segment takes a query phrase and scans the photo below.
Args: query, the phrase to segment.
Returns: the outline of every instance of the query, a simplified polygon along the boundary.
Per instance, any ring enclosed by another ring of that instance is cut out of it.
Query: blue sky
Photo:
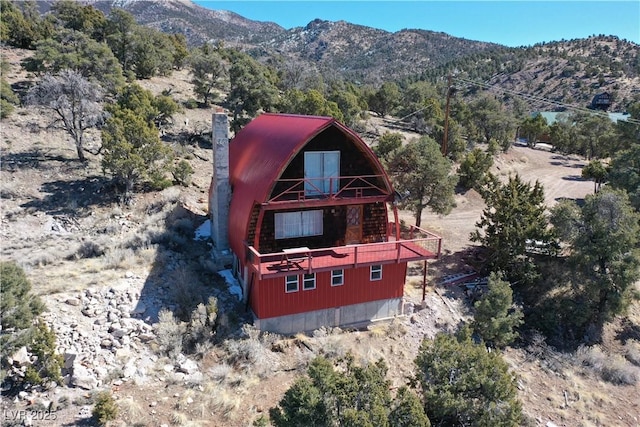
[[[596,34],[613,35],[640,44],[640,0],[608,1],[456,1],[354,1],[310,0],[306,1],[234,0],[230,1],[194,0],[199,5],[216,10],[230,10],[252,20],[274,22],[287,29],[305,25],[316,18],[332,21],[344,20],[349,22],[394,32],[404,28],[421,29],[444,32],[453,36],[480,41],[492,42],[514,47],[565,39],[584,38]]]

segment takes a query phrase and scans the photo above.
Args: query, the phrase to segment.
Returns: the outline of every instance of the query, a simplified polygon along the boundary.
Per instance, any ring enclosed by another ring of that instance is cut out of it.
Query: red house
[[[262,114],[241,130],[229,144],[229,180],[231,191],[228,224],[228,241],[233,257],[234,273],[242,285],[244,297],[255,318],[258,329],[284,333],[307,331],[321,327],[354,325],[403,314],[403,292],[408,262],[435,259],[440,255],[441,238],[418,228],[401,233],[394,198],[395,194],[389,178],[374,153],[356,133],[332,118],[281,114]],[[389,222],[389,214],[393,214],[393,222]]]

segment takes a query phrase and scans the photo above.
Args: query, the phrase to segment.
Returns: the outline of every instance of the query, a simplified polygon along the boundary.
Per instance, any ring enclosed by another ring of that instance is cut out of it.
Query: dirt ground
[[[66,134],[50,128],[39,110],[20,108],[8,119],[0,122],[2,166],[0,180],[1,200],[0,259],[17,261],[24,266],[37,294],[41,295],[51,311],[68,309],[64,302],[84,289],[106,289],[128,277],[149,278],[158,263],[152,248],[110,260],[119,244],[149,227],[149,206],[175,199],[198,225],[205,220],[212,157],[210,147],[196,143],[184,147],[175,144],[189,160],[195,172],[191,186],[158,193],[138,193],[130,206],[121,205],[106,191],[108,183],[101,171],[99,157],[91,156],[88,166],[74,161],[75,151]],[[231,331],[228,339],[205,352],[198,365],[205,378],[196,383],[183,383],[164,370],[163,359],[158,360],[142,382],[114,380],[103,386],[115,396],[121,413],[114,425],[141,425],[248,426],[276,404],[310,359],[316,355],[339,356],[351,351],[362,363],[384,358],[389,366],[389,377],[396,388],[408,379],[421,339],[454,329],[471,315],[470,305],[458,287],[439,284],[445,276],[467,270],[461,253],[470,246],[469,236],[484,207],[481,197],[474,191],[456,195],[457,206],[447,217],[424,212],[422,226],[443,236],[443,258],[429,265],[427,294],[422,302],[422,273],[420,265],[411,266],[405,291],[407,301],[415,305],[414,313],[389,322],[354,331],[324,331],[292,337],[268,336],[241,339]],[[531,426],[640,426],[640,386],[618,386],[601,381],[593,372],[571,363],[569,355],[560,354],[540,343],[538,358],[525,349],[509,349],[504,354],[519,379],[520,397]],[[585,165],[585,159],[563,156],[541,149],[515,147],[495,159],[494,171],[503,178],[514,172],[527,180],[543,183],[548,207],[561,198],[581,198],[593,191],[593,183],[580,179],[580,168]],[[72,403],[59,406],[57,421],[33,425],[91,425],[87,418],[92,392],[56,386],[46,396]],[[212,109],[186,109],[177,115],[164,137],[169,143],[185,136],[197,137],[209,133]],[[168,78],[156,78],[139,83],[155,93],[168,88],[179,101],[192,97],[187,71],[181,71]],[[97,259],[76,259],[72,256],[84,242],[97,239],[96,230],[114,230],[102,244],[113,249]],[[26,52],[13,50],[1,52],[14,66],[7,76],[11,84],[30,80],[16,65]],[[615,330],[624,322],[640,325],[640,310],[636,305],[629,316],[610,325],[606,346],[617,347]],[[229,356],[232,343],[255,347],[254,359],[240,363]],[[29,407],[30,402],[13,402],[3,397],[3,406]],[[401,214],[407,223],[415,222],[409,211]],[[98,134],[91,134],[92,144],[98,144]],[[237,313],[225,313],[228,318],[238,317]]]

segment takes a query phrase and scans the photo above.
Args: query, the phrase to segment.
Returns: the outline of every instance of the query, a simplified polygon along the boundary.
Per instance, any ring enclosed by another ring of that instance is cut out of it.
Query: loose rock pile
[[[64,357],[63,376],[67,385],[91,390],[104,385],[111,380],[132,380],[144,383],[147,371],[157,359],[147,344],[156,338],[152,326],[144,320],[146,305],[140,301],[140,279],[129,275],[123,286],[100,289],[86,289],[74,295],[61,296],[55,305],[57,309],[52,309],[43,316],[56,334],[59,353]]]

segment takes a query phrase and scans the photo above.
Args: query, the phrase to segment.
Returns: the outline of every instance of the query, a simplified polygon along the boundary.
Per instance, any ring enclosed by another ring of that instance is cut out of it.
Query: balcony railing
[[[441,237],[422,229],[415,227],[416,236],[421,232],[421,237],[406,239],[397,239],[393,237],[390,241],[314,249],[304,247],[287,249],[281,252],[262,254],[253,247],[246,244],[250,265],[260,278],[267,277],[275,277],[335,269],[354,268],[371,265],[416,261],[439,258],[441,249]]]
[[[275,187],[277,192],[268,200],[268,203],[278,202],[303,201],[311,199],[352,198],[386,196],[390,194],[388,190],[378,184],[385,181],[383,175],[361,175],[359,176],[349,176],[309,178],[281,179],[276,181]]]

